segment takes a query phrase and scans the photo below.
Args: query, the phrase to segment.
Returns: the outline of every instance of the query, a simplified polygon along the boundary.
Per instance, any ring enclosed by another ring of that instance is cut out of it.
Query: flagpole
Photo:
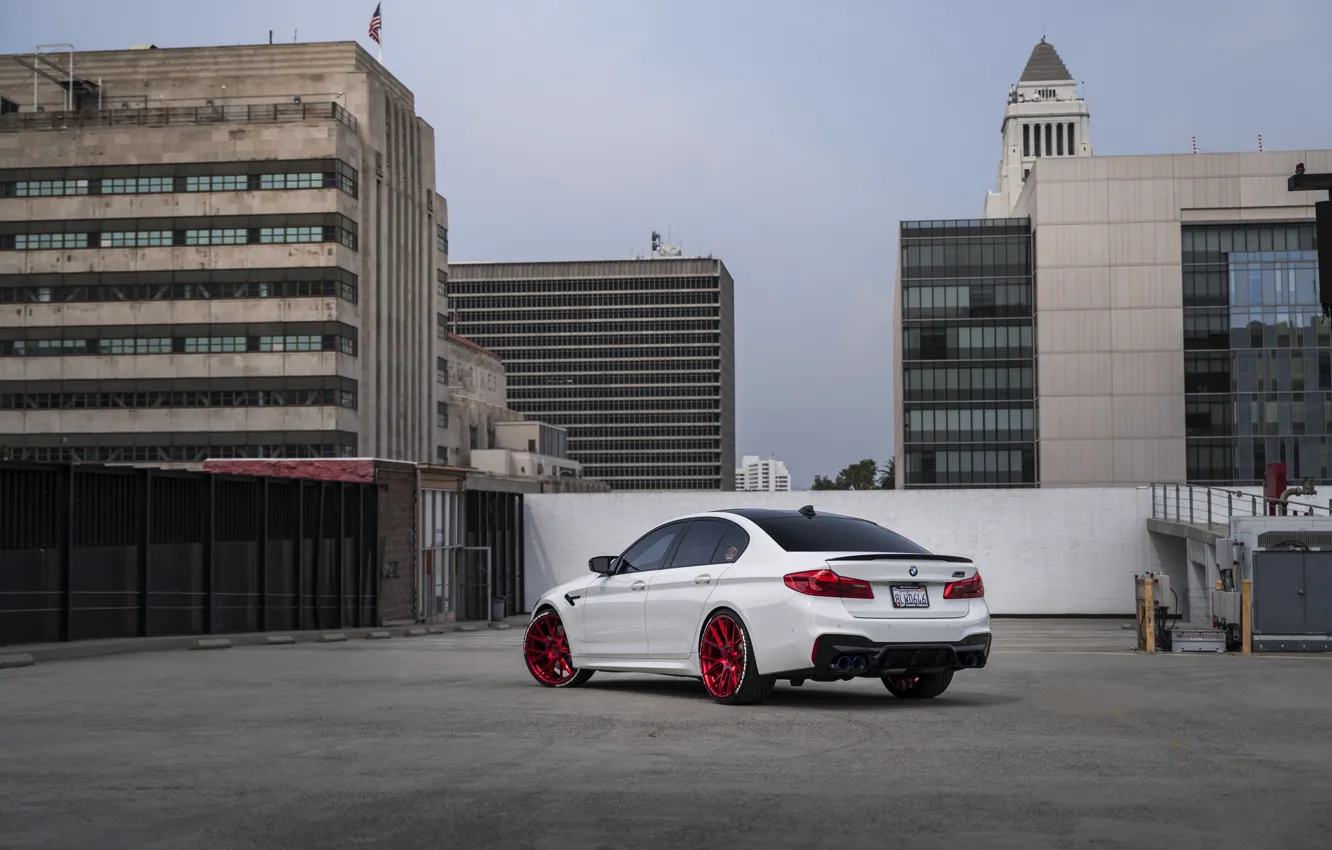
[[[383,57],[382,32],[383,28],[382,23],[382,0],[377,4],[377,8],[380,13],[381,22],[380,26],[379,37],[377,41],[378,47],[378,60],[382,66],[383,64]]]

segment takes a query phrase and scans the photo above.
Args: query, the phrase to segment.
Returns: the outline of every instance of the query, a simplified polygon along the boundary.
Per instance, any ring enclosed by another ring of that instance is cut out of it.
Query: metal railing
[[[358,127],[357,119],[344,108],[334,102],[284,102],[263,104],[207,106],[126,108],[44,112],[17,112],[0,115],[0,132],[79,129],[131,126],[155,127],[233,123],[291,123],[320,120],[337,120],[355,131]]]
[[[1280,499],[1266,496],[1260,493],[1249,493],[1238,490],[1177,483],[1155,483],[1151,485],[1152,518],[1208,526],[1227,526],[1231,517],[1269,515],[1332,516],[1332,499],[1327,506],[1289,499],[1283,504]]]

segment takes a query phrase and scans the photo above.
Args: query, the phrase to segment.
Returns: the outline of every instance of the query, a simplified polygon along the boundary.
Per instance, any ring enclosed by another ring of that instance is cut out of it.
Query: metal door
[[[1308,633],[1326,635],[1332,634],[1332,552],[1325,551],[1304,552],[1304,572],[1305,628]]]
[[[1253,634],[1291,635],[1306,633],[1305,553],[1301,551],[1261,551],[1253,553]]]
[[[460,558],[457,618],[461,621],[490,621],[492,591],[494,584],[491,566],[491,553],[489,547],[466,546],[458,550]]]

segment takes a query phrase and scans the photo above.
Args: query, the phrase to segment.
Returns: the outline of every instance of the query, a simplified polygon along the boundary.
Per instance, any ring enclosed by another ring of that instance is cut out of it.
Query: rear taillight
[[[978,572],[971,577],[960,581],[951,582],[946,585],[944,592],[944,599],[968,599],[983,598],[985,593],[983,581],[981,576]]]
[[[868,581],[841,576],[828,568],[795,573],[784,576],[784,581],[787,586],[800,593],[813,596],[864,599],[874,598],[872,589]]]

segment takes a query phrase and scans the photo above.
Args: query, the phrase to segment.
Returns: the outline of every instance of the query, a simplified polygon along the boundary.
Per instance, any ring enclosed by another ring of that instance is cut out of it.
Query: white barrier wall
[[[653,526],[681,514],[732,507],[798,508],[811,502],[816,509],[864,517],[908,536],[935,552],[971,557],[982,572],[992,613],[1039,615],[1092,614],[1133,614],[1133,574],[1164,568],[1157,550],[1150,542],[1145,520],[1151,516],[1151,493],[1145,488],[1059,489],[1020,490],[806,491],[784,493],[636,492],[586,494],[538,494],[525,496],[525,597],[529,608],[547,589],[576,577],[591,576],[586,563],[591,556],[618,554]]]

